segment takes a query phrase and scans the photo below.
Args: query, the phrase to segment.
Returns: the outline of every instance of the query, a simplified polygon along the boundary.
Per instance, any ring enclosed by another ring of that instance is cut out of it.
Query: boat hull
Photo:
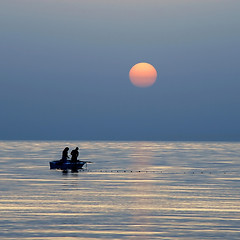
[[[83,166],[87,163],[84,161],[79,161],[72,163],[74,162],[69,161],[63,162],[59,160],[55,161],[49,162],[50,165],[50,169],[55,169],[66,170],[70,169],[71,170],[78,170],[83,168]]]

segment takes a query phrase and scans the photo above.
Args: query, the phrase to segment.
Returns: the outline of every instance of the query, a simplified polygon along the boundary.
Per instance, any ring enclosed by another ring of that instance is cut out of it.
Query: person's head
[[[64,150],[68,151],[69,149],[67,146]]]
[[[76,151],[77,150],[80,148],[76,147]]]

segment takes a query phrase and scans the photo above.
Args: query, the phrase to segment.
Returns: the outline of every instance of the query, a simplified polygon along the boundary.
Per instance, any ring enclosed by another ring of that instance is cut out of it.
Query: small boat
[[[57,161],[53,161],[49,162],[50,166],[50,169],[59,169],[65,171],[69,170],[69,169],[73,171],[78,171],[79,169],[83,169],[83,166],[88,163],[89,163],[91,162],[82,161],[72,162],[69,160],[68,160],[64,162],[60,160],[55,160]]]

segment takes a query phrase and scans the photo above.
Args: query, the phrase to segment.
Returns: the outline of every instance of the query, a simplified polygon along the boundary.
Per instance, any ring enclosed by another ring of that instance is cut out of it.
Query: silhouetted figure
[[[80,148],[76,147],[76,149],[72,150],[71,153],[72,156],[71,159],[72,162],[77,162],[77,158],[79,155],[78,149]]]
[[[67,147],[63,150],[62,154],[62,158],[61,161],[64,162],[66,162],[68,158],[69,158],[68,153],[69,148]]]

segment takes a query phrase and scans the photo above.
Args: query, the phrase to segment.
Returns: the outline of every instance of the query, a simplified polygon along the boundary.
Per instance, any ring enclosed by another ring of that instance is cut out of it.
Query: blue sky
[[[240,99],[240,33],[239,29],[240,19],[240,0],[165,0],[134,0],[130,1],[96,0],[1,0],[0,5],[0,62],[1,66],[0,77],[1,84],[0,91],[1,120],[0,139],[123,140],[240,140],[240,113],[239,109]],[[137,88],[130,83],[128,73],[131,67],[138,62],[150,62],[158,72],[158,79],[151,88]]]

